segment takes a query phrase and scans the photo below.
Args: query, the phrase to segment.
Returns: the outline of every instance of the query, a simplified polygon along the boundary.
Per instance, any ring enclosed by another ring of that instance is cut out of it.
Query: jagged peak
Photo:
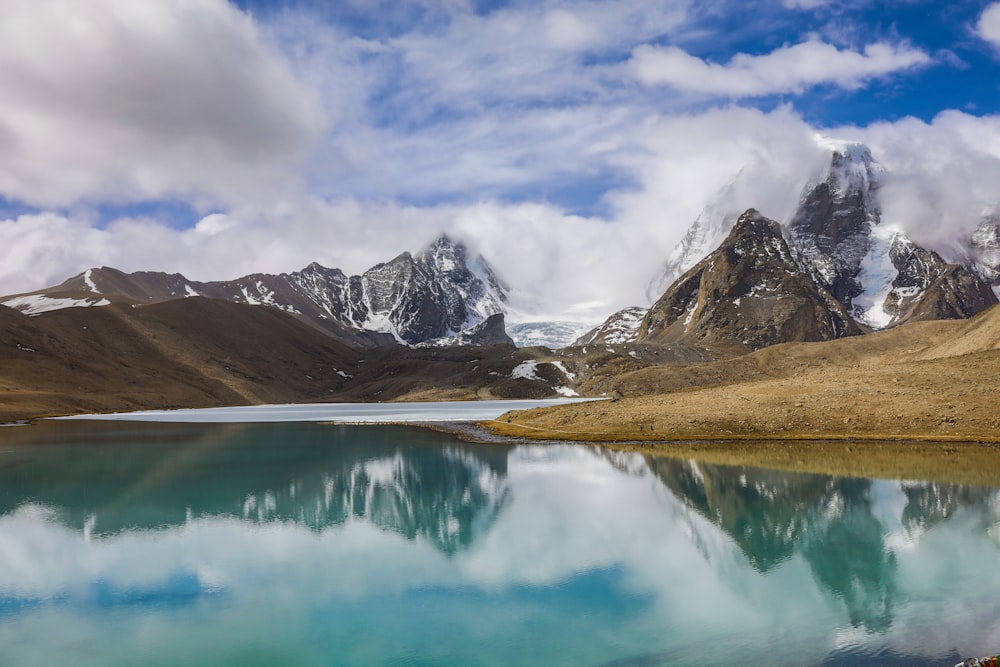
[[[749,233],[765,233],[773,235],[781,236],[781,225],[776,221],[763,215],[756,208],[750,208],[740,215],[733,227],[730,233],[730,237],[734,238]]]
[[[884,179],[885,171],[881,164],[874,158],[869,147],[862,142],[838,139],[817,134],[815,138],[817,145],[831,153],[831,157],[827,167],[813,186],[824,181],[836,191],[842,193],[857,191],[867,194],[876,190],[881,186]]]
[[[309,272],[324,271],[329,270],[328,268],[318,262],[314,261],[303,268],[301,272]]]
[[[460,241],[455,241],[450,235],[445,232],[441,232],[426,248],[430,249],[442,247],[464,247],[464,243]]]

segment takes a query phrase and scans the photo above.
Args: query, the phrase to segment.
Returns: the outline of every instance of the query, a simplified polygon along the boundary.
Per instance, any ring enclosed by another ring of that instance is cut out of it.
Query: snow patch
[[[511,371],[511,379],[525,379],[539,381],[543,381],[537,374],[538,361],[530,360],[521,363]]]
[[[84,274],[84,281],[92,293],[101,294],[92,278],[92,269],[88,269]]]
[[[185,297],[197,297],[201,295],[198,292],[194,290],[190,284],[185,284]]]
[[[3,305],[13,308],[31,316],[51,311],[75,307],[92,307],[107,306],[112,303],[105,298],[95,301],[84,299],[56,298],[39,295],[29,295],[16,298],[3,302]]]
[[[371,309],[365,321],[360,324],[359,328],[372,331],[391,334],[398,343],[402,345],[409,345],[400,336],[397,328],[391,320],[391,315],[389,311],[377,312]]]
[[[575,379],[576,375],[568,370],[565,366],[561,361],[556,361],[552,362],[552,365],[559,369],[562,373],[567,379],[571,380]]]
[[[894,240],[903,234],[902,229],[894,225],[877,225],[872,230],[870,251],[862,259],[859,279],[864,289],[863,293],[854,299],[854,303],[859,307],[862,312],[858,319],[878,330],[885,328],[891,323],[893,316],[884,309],[886,300],[892,289],[892,284],[899,272],[891,261],[890,250]]]

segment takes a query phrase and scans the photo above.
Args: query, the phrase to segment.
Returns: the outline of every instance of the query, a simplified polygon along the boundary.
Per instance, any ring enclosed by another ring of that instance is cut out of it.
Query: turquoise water
[[[680,462],[575,446],[475,446],[419,428],[302,424],[95,424],[79,422],[0,429],[0,666],[94,665],[617,665],[953,665],[960,657],[1000,653],[1000,488],[838,478]]]

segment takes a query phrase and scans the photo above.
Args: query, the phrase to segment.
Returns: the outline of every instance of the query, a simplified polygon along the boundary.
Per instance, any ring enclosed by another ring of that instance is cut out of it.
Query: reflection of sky
[[[560,446],[513,449],[508,461],[500,514],[468,547],[451,554],[429,535],[386,530],[359,516],[317,531],[288,518],[252,524],[231,516],[194,516],[182,525],[99,536],[57,522],[58,511],[28,502],[0,518],[0,644],[10,665],[203,664],[207,662],[251,664],[604,664],[625,656],[649,656],[634,664],[718,664],[721,656],[742,654],[743,664],[820,664],[825,656],[882,653],[946,658],[956,651],[968,655],[1000,651],[999,495],[984,503],[961,505],[946,519],[919,531],[904,525],[905,485],[889,481],[870,484],[865,501],[894,563],[892,623],[878,632],[850,624],[844,598],[820,584],[801,550],[763,574],[753,568],[733,537],[677,496],[636,456],[606,457],[594,449]]]

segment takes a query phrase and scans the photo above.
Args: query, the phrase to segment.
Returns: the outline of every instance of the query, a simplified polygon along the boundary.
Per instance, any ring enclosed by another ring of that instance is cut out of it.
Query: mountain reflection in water
[[[224,664],[354,665],[385,664],[690,665],[719,663],[736,654],[745,665],[933,665],[998,650],[1000,630],[1000,490],[947,484],[840,478],[681,461],[574,446],[470,445],[425,429],[297,424],[207,425],[74,425],[0,431],[0,640],[14,664]],[[86,656],[77,649],[92,636],[104,636]]]
[[[132,530],[169,529],[203,516],[237,517],[250,522],[290,521],[319,531],[357,518],[412,539],[420,534],[448,554],[467,546],[494,521],[504,501],[507,453],[505,448],[469,450],[457,442],[442,449],[439,435],[419,429],[383,429],[381,438],[358,438],[350,427],[301,424],[222,425],[153,427],[138,425],[113,431],[118,442],[82,447],[75,443],[34,447],[27,461],[16,456],[0,469],[0,516],[30,502],[52,509],[61,522],[97,538]]]

